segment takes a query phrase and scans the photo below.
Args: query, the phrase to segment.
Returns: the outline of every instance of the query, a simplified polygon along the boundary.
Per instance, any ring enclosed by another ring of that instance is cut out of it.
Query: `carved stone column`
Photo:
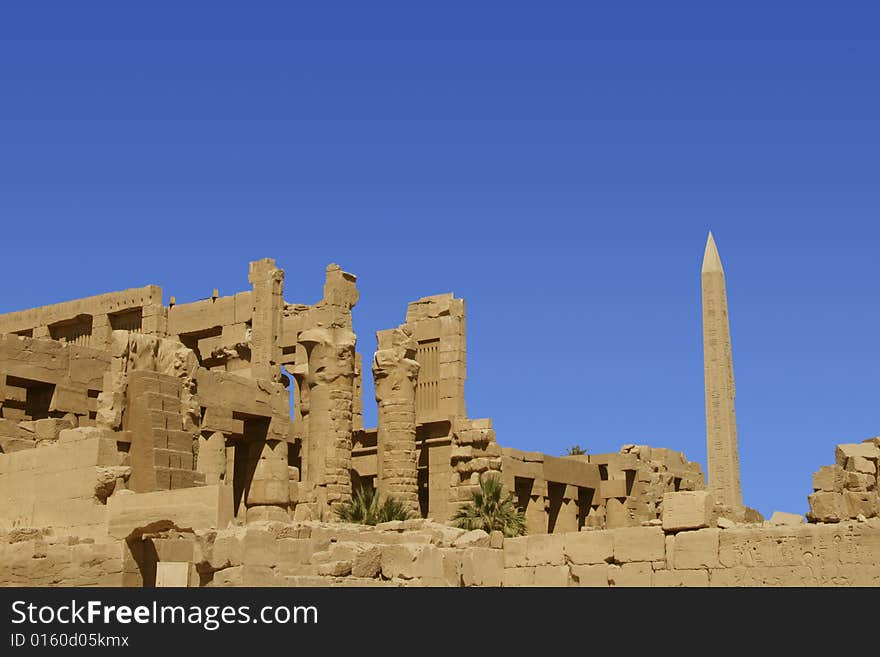
[[[419,514],[415,404],[416,385],[420,365],[415,359],[417,344],[406,329],[393,329],[377,333],[379,349],[375,354],[372,367],[375,386],[375,395],[378,406],[377,489],[381,497],[393,497],[403,503],[414,513]]]
[[[318,328],[304,331],[298,340],[305,346],[308,356],[308,432],[302,452],[303,469],[316,487],[319,515],[329,519],[332,505],[351,500],[351,448],[356,336],[351,330],[338,328]]]
[[[267,439],[260,441],[255,441],[250,444],[251,450],[250,459],[254,465],[253,477],[247,495],[247,521],[264,520],[279,520],[284,521],[288,520],[287,509],[289,502],[289,479],[287,457],[288,443],[284,440]]]

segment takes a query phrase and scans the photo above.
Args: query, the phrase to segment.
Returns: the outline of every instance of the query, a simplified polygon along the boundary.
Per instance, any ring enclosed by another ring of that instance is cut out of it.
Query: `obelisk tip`
[[[703,273],[712,272],[723,272],[723,270],[720,258],[714,238],[710,230],[703,258],[702,271]]]

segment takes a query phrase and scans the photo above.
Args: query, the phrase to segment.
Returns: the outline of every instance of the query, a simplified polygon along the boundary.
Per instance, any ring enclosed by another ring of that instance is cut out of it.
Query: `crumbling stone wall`
[[[810,522],[833,523],[851,519],[880,517],[880,480],[878,480],[878,466],[880,466],[880,437],[875,437],[858,444],[842,444],[837,446],[835,451],[836,461],[835,465],[823,466],[813,476],[813,492],[809,497],[810,512],[806,516]]]
[[[178,586],[255,586],[634,587],[827,586],[880,586],[880,524],[873,521],[789,526],[742,525],[670,531],[658,526],[599,529],[502,539],[499,534],[459,530],[420,519],[368,527],[344,524],[259,522],[217,530],[161,530],[142,534],[133,552],[130,543],[85,544],[21,532],[0,536],[0,585],[139,585],[154,582],[157,563],[185,563],[188,574]]]
[[[0,335],[0,451],[7,453],[21,449],[30,449],[40,442],[55,440],[62,429],[94,425],[97,408],[97,397],[104,386],[104,375],[110,367],[111,359],[107,352],[47,339],[37,339],[16,335]]]
[[[525,512],[528,534],[578,531],[584,527],[609,528],[636,526],[652,521],[660,521],[664,494],[677,491],[700,490],[705,488],[700,464],[688,461],[680,452],[641,445],[626,445],[617,453],[556,457],[540,453],[502,448],[501,467],[502,480],[509,491],[514,493],[519,508]]]
[[[61,587],[118,587],[124,585],[123,575],[125,546],[123,542],[97,543],[89,538],[72,537],[55,534],[51,530],[23,529],[0,534],[0,586]]]
[[[113,432],[96,428],[63,429],[58,439],[38,449],[23,450],[8,454],[0,454],[0,531],[21,528],[52,528],[59,535],[101,540],[107,537],[106,514],[106,501],[111,494],[125,488],[131,470],[127,462],[127,455],[118,449],[117,436]]]
[[[466,332],[464,300],[455,298],[451,292],[422,298],[409,304],[404,325],[416,341],[416,359],[420,365],[416,405],[417,422],[422,423],[453,418],[466,418],[464,389],[466,374]]]
[[[119,328],[151,335],[164,336],[166,329],[166,310],[162,303],[162,292],[160,287],[153,285],[109,293],[0,315],[0,334],[15,334],[28,337],[50,339],[104,351],[109,348],[111,332]]]

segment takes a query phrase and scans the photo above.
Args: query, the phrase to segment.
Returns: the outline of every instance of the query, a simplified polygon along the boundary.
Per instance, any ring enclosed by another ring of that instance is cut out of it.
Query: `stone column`
[[[264,379],[276,382],[281,380],[280,362],[281,356],[280,338],[282,329],[283,289],[284,271],[275,267],[274,260],[267,258],[250,263],[249,278],[253,288],[252,298],[254,307],[252,321],[251,354],[252,379]]]
[[[375,386],[375,395],[378,406],[377,489],[381,497],[393,497],[403,503],[415,514],[419,514],[415,406],[415,395],[420,364],[414,360],[417,346],[410,333],[404,329],[393,329],[377,333],[379,348],[374,357],[372,368]]]
[[[308,440],[309,396],[308,373],[308,362],[299,362],[299,355],[298,362],[293,365],[288,365],[286,369],[291,376],[293,400],[292,404],[293,410],[293,425],[292,429],[294,437],[300,441],[301,447],[301,481],[310,481],[307,460],[304,456]]]
[[[289,501],[288,444],[286,440],[267,439],[254,441],[251,445],[250,460],[255,463],[253,476],[247,495],[247,521],[266,520],[287,521],[288,517],[287,509]]]
[[[353,382],[355,367],[355,334],[348,329],[334,328],[318,328],[304,331],[299,340],[306,348],[308,356],[308,432],[302,452],[303,470],[316,489],[320,517],[330,519],[332,505],[351,500],[351,448],[353,405]]]
[[[167,337],[167,309],[162,302],[162,289],[158,286],[152,285],[147,288],[149,296],[147,303],[144,304],[142,311],[142,333],[149,335],[153,335],[159,337]]]
[[[200,435],[198,456],[196,470],[204,474],[206,486],[224,482],[227,468],[226,445],[226,437],[221,431],[205,431]]]

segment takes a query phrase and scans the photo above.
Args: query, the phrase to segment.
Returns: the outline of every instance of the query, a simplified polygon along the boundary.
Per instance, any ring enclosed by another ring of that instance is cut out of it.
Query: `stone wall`
[[[124,329],[156,335],[164,335],[166,328],[166,310],[162,304],[162,289],[157,286],[150,286],[103,294],[51,305],[0,315],[0,334],[15,334],[37,338],[51,338],[103,350],[109,348],[110,334],[114,329]]]
[[[55,534],[48,530],[32,530],[16,530],[0,535],[0,586],[61,587],[118,587],[123,585],[123,572],[126,547],[122,541],[102,544]]]
[[[106,500],[118,486],[123,488],[131,470],[124,463],[125,455],[118,451],[116,437],[112,432],[95,428],[64,429],[57,441],[38,448],[0,455],[0,529],[31,528],[54,528],[55,533],[98,540],[107,539]]]
[[[94,424],[97,408],[97,396],[104,386],[104,375],[111,365],[111,357],[104,351],[48,339],[37,339],[15,335],[0,335],[0,437],[0,451],[7,452],[34,446],[33,441],[54,440],[61,429]]]
[[[834,465],[824,466],[813,475],[813,492],[809,497],[810,510],[806,517],[812,522],[838,522],[849,519],[880,517],[880,438],[875,437],[858,444],[842,444],[837,446],[835,451],[836,461]]]
[[[142,534],[142,541],[95,544],[60,538],[46,532],[17,530],[0,536],[0,585],[139,585],[152,583],[159,562],[189,563],[189,586],[281,586],[608,587],[855,586],[880,586],[880,521],[788,526],[747,525],[668,532],[658,526],[632,527],[505,539],[479,531],[466,532],[420,519],[369,527],[336,523],[296,523],[260,522],[217,530],[182,531],[176,528]]]

